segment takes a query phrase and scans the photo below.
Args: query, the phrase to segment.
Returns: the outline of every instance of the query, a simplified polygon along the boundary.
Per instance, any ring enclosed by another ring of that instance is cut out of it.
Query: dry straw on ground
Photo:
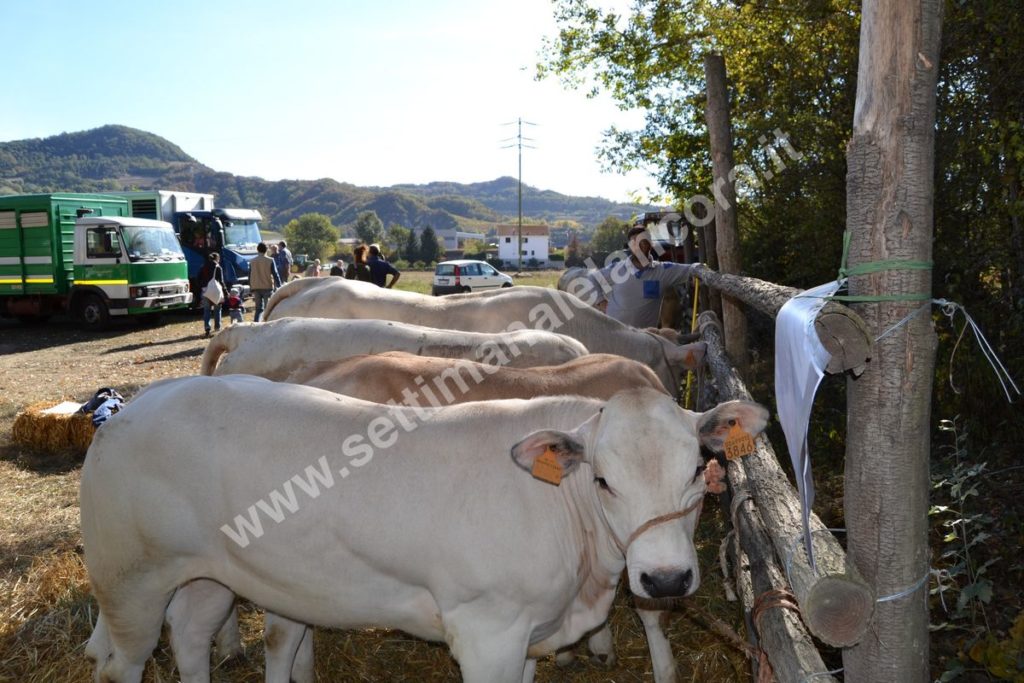
[[[15,443],[35,451],[50,454],[69,452],[83,457],[91,443],[95,430],[89,414],[80,413],[64,414],[44,412],[61,402],[42,401],[27,407],[16,416],[11,432],[12,438]]]

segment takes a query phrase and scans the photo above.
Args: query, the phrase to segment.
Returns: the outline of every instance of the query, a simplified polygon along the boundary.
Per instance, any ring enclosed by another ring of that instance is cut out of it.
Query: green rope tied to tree
[[[855,276],[892,270],[931,270],[934,262],[891,259],[867,262],[851,268],[847,268],[847,261],[851,236],[850,231],[845,231],[843,238],[843,250],[841,264],[839,270],[838,279],[842,280]],[[882,295],[833,295],[830,299],[851,302],[860,302],[867,303],[893,301],[925,301],[931,299],[931,293],[919,293],[917,294]]]

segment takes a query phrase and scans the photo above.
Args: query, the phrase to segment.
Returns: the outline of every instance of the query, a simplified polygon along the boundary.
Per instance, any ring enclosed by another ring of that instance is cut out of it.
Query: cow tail
[[[210,340],[202,356],[200,374],[209,376],[213,375],[219,360],[222,355],[233,350],[239,346],[242,337],[253,323],[240,323],[231,326],[219,333]]]

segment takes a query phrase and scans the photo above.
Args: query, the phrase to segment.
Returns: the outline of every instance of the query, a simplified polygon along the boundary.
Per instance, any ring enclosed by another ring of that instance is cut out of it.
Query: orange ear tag
[[[556,455],[552,449],[548,447],[543,454],[535,460],[531,473],[536,478],[556,486],[560,484],[563,474],[563,467],[558,461]]]
[[[684,367],[691,369],[696,368],[696,360],[692,351],[688,351],[684,359]]]
[[[752,454],[755,450],[755,446],[753,438],[737,423],[731,427],[725,439],[724,448],[727,459],[731,460],[735,460],[741,457]]]

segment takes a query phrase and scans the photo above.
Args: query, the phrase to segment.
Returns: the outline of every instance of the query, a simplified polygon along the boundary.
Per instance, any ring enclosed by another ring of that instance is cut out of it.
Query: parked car
[[[510,287],[514,284],[512,277],[497,270],[487,262],[472,260],[454,260],[438,263],[435,270],[432,288],[432,294],[436,296],[446,294],[468,292],[495,288]]]

